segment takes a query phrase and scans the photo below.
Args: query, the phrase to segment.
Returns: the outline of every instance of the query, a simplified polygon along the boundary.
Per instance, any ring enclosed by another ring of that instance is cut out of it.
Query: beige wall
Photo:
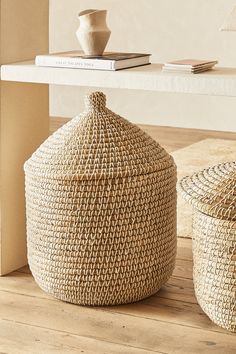
[[[236,4],[236,0],[123,0],[51,0],[50,41],[50,48],[52,52],[79,48],[75,33],[79,23],[77,17],[78,12],[86,8],[108,8],[108,24],[112,33],[107,49],[118,51],[136,51],[152,53],[152,62],[164,62],[172,59],[185,58],[195,58],[218,59],[221,66],[236,66],[236,32],[220,32],[219,28],[226,16]],[[109,100],[109,107],[133,121],[141,123],[223,130],[236,130],[236,98],[229,98],[194,95],[172,94],[106,89]],[[53,86],[51,90],[51,114],[58,116],[74,116],[83,109],[82,96],[90,90],[86,88],[63,87]]]

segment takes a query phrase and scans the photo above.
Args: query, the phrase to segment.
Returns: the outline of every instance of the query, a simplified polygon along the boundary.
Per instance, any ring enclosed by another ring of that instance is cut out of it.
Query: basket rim
[[[70,181],[83,181],[98,180],[105,181],[103,180],[123,179],[143,177],[147,176],[146,177],[164,172],[170,170],[176,171],[176,165],[172,156],[170,156],[170,163],[166,167],[161,169],[157,166],[144,173],[143,172],[138,174],[132,174],[130,170],[126,170],[124,174],[120,172],[118,173],[114,173],[109,174],[107,171],[102,174],[84,174],[78,175],[80,174],[73,175],[57,174],[57,175],[49,173],[41,173],[33,171],[29,167],[27,161],[24,165],[24,171],[26,176],[30,176],[47,180],[58,181],[63,181],[61,180]]]
[[[236,221],[236,161],[218,164],[195,173],[190,176],[187,176],[181,179],[179,183],[179,188],[184,199],[195,209],[202,212],[202,213],[219,219],[224,220]]]

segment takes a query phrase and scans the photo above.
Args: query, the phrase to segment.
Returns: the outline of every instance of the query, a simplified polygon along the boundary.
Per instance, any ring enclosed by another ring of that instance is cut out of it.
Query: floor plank
[[[6,320],[24,324],[29,326],[43,328],[41,329],[59,331],[74,335],[93,338],[96,340],[108,342],[121,345],[124,343],[129,346],[151,351],[182,353],[198,353],[200,350],[203,354],[215,353],[215,350],[221,351],[227,347],[228,354],[235,353],[236,347],[235,336],[206,329],[182,325],[148,318],[133,316],[123,313],[115,313],[113,309],[109,310],[102,308],[92,308],[82,307],[57,301],[27,297],[23,295],[13,294],[7,298],[3,292],[0,292],[0,309],[1,317]],[[30,307],[30,311],[25,310]]]
[[[192,279],[180,278],[173,276],[169,279],[169,280],[154,296],[163,298],[168,299],[170,299],[182,301],[189,303],[197,303],[197,301],[194,292],[194,288]]]
[[[186,238],[178,237],[177,244],[177,258],[179,259],[192,261],[192,239],[188,238]]]
[[[129,315],[134,315],[140,318],[142,317],[147,318],[154,319],[158,321],[174,323],[199,328],[206,328],[206,329],[218,332],[226,332],[215,325],[205,316],[203,312],[197,304],[194,294],[192,283],[188,286],[191,288],[186,291],[188,284],[185,284],[187,279],[176,278],[172,277],[168,283],[158,293],[151,297],[134,304],[101,308],[101,311],[119,313]],[[7,292],[9,297],[13,294],[23,295],[31,297],[35,297],[51,301],[58,301],[44,292],[36,285],[36,283],[30,275],[26,276],[26,274],[16,272],[6,278],[0,292]],[[18,287],[20,277],[21,281],[21,288]],[[170,296],[170,287],[172,290],[172,296]]]
[[[173,272],[173,276],[179,277],[187,279],[192,279],[193,277],[193,265],[192,261],[182,259],[178,259],[177,257],[176,261],[175,268]]]
[[[235,140],[236,136],[236,133],[232,132],[225,132],[205,130],[194,129],[184,128],[176,128],[159,126],[141,125],[139,126],[161,144],[165,148],[170,152],[174,151],[192,144],[204,139],[211,138],[227,139],[231,140]]]
[[[0,320],[0,354],[76,354],[80,353],[93,354],[148,354],[154,353],[153,351],[140,349],[125,345],[118,344],[72,334],[62,331],[58,331],[41,328],[37,326],[27,325],[23,323],[19,323],[14,321],[4,320]],[[155,353],[163,354],[161,352],[155,351]]]

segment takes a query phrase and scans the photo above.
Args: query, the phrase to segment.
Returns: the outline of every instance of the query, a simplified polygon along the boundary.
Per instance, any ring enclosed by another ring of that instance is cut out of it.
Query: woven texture
[[[196,209],[197,209],[208,215],[218,218],[227,220],[236,221],[236,163],[234,162],[221,164],[203,170],[188,177],[183,178],[180,184],[183,191],[185,199]]]
[[[185,177],[180,183],[183,193],[184,198],[190,202],[194,207],[193,226],[193,253],[194,269],[193,274],[194,284],[197,300],[202,308],[212,321],[224,328],[236,333],[236,233],[235,210],[235,192],[236,180],[235,178],[236,166],[235,162],[218,165],[195,174],[190,177]]]
[[[106,108],[104,94],[96,92],[86,97],[86,109],[84,113],[70,121],[45,141],[25,164],[28,255],[30,268],[38,284],[45,290],[60,299],[74,303],[88,305],[110,305],[136,301],[155,293],[168,279],[173,271],[176,251],[176,168],[173,160],[160,145],[136,126]]]

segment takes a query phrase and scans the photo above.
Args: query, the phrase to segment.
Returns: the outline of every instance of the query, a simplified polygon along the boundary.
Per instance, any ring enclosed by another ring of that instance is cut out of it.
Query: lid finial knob
[[[93,92],[85,96],[85,105],[88,111],[89,110],[95,110],[93,109],[100,111],[105,109],[106,105],[106,96],[103,92],[95,91],[97,92]]]

